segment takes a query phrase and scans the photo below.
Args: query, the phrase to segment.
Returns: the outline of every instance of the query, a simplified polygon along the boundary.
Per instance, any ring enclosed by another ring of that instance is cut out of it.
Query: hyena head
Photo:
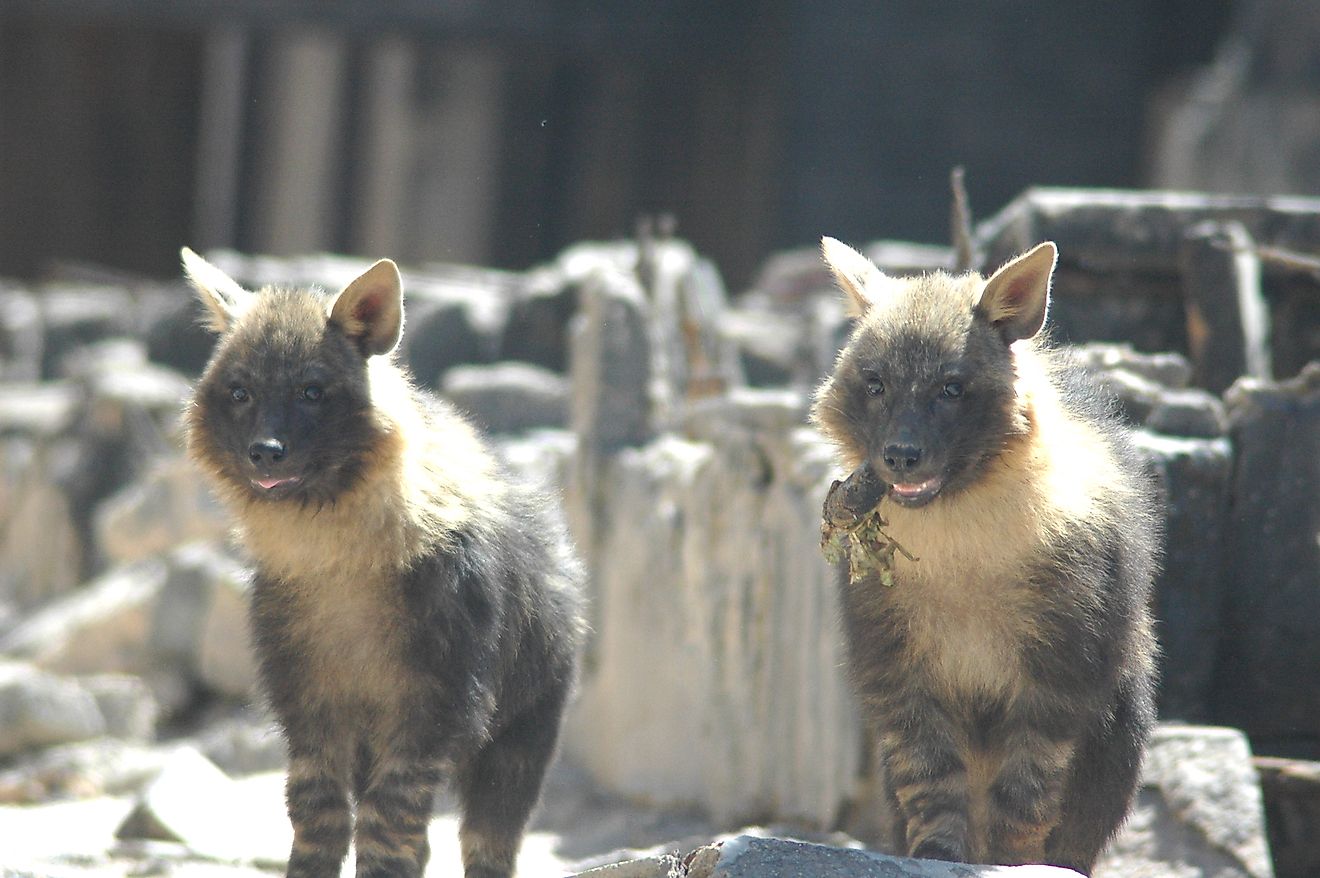
[[[353,484],[380,435],[381,428],[373,414],[368,365],[370,357],[389,354],[398,344],[402,327],[402,283],[396,265],[387,259],[378,262],[333,297],[309,290],[264,289],[256,293],[248,291],[186,247],[182,252],[185,272],[206,308],[209,326],[221,336],[199,381],[185,417],[189,454],[214,476],[226,493],[243,500],[327,503]]]
[[[844,293],[855,327],[830,376],[818,389],[812,415],[821,430],[838,445],[851,468],[868,460],[891,489],[892,499],[903,506],[917,507],[951,495],[975,482],[1012,436],[1026,430],[1025,416],[1015,389],[1014,348],[1037,335],[1043,325],[1057,252],[1054,243],[1044,243],[1004,265],[987,280],[976,274],[950,275],[941,272],[905,279],[887,277],[863,255],[832,238],[822,241],[824,259]]]

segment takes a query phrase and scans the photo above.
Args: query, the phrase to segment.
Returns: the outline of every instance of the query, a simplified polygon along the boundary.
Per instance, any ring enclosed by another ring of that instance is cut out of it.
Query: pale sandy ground
[[[292,836],[284,810],[281,773],[264,773],[237,780],[233,802],[216,802],[192,832],[189,849],[173,843],[117,842],[113,833],[133,806],[132,799],[113,797],[30,806],[0,806],[0,874],[80,878],[122,876],[185,876],[189,878],[219,878],[278,873]],[[697,814],[674,810],[658,810],[598,795],[581,772],[561,759],[549,779],[542,807],[524,843],[517,870],[522,878],[565,875],[601,863],[615,861],[671,843],[666,848],[690,850],[716,836],[718,828]],[[427,876],[461,876],[456,814],[443,803],[431,826],[432,857]],[[343,874],[352,876],[351,856]]]

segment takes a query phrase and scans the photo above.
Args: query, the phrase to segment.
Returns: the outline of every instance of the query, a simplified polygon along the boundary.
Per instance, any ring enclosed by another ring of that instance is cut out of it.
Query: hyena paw
[[[937,860],[949,862],[966,862],[966,853],[957,845],[945,839],[933,838],[927,838],[914,845],[910,851],[909,856],[915,858]]]

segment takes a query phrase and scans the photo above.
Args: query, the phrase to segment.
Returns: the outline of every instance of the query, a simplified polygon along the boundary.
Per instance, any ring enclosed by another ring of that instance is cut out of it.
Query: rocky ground
[[[247,711],[207,721],[203,734],[156,744],[106,739],[59,747],[14,761],[0,777],[0,838],[5,839],[1,861],[6,875],[25,876],[262,875],[280,872],[292,835],[283,809],[280,743],[259,714]],[[1268,878],[1271,874],[1259,793],[1245,739],[1231,730],[1170,726],[1159,731],[1148,760],[1146,776],[1132,819],[1097,871],[1098,878],[1184,876]],[[785,847],[780,856],[806,857],[795,874],[836,874],[806,870],[808,861],[828,869],[839,868],[863,845],[843,833],[824,833],[801,826],[739,827],[717,825],[698,810],[654,807],[606,794],[570,759],[563,759],[550,775],[542,807],[524,844],[518,866],[523,876],[568,876],[625,861],[630,871],[605,871],[609,876],[665,876],[696,848],[735,837],[788,838],[817,842],[834,851]],[[427,874],[450,875],[458,870],[457,819],[449,802],[441,802],[431,828],[433,859]],[[911,871],[885,874],[939,875],[944,873]],[[906,870],[920,865],[895,859]]]

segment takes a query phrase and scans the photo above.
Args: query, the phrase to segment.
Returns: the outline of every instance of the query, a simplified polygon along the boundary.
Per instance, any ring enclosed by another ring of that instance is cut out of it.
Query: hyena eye
[[[961,382],[955,381],[950,381],[945,383],[942,390],[942,394],[945,398],[952,399],[956,399],[962,396],[964,392],[964,388]]]
[[[300,394],[302,398],[308,401],[313,402],[319,401],[324,395],[324,391],[322,387],[316,384],[308,384],[302,389]]]
[[[867,394],[874,397],[881,396],[885,390],[884,382],[876,372],[869,370],[862,370],[862,376]]]
[[[240,403],[245,402],[250,398],[250,394],[246,388],[239,386],[230,388],[230,395],[233,400]]]

